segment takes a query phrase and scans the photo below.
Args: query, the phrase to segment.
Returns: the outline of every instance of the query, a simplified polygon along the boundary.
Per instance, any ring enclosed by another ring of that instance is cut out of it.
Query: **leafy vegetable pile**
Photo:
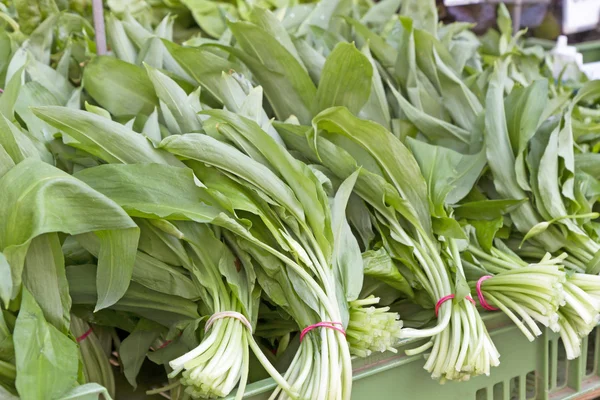
[[[282,1],[224,3],[204,1],[108,1],[106,21],[110,55],[96,55],[89,3],[52,0],[0,4],[0,255],[0,397],[8,399],[90,399],[115,397],[121,375],[135,388],[140,380],[150,396],[160,393],[173,399],[243,397],[248,382],[271,376],[277,384],[272,399],[350,399],[352,383],[352,358],[395,349],[405,339],[418,339],[408,354],[423,354],[433,379],[460,380],[491,372],[501,359],[481,316],[498,309],[507,315],[530,341],[542,333],[540,324],[560,333],[569,359],[580,356],[582,340],[600,322],[600,229],[596,201],[600,195],[600,82],[553,80],[551,58],[538,48],[524,48],[504,6],[499,7],[498,29],[476,38],[466,23],[439,24],[434,1],[410,0],[328,0],[313,4]]]

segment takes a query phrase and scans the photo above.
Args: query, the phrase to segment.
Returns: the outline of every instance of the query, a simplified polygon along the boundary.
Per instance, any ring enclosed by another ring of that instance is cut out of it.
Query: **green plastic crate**
[[[600,336],[595,329],[583,343],[581,357],[575,360],[567,360],[559,335],[547,330],[533,342],[529,342],[507,317],[500,313],[492,313],[485,316],[486,324],[501,355],[501,365],[492,369],[490,377],[480,376],[465,382],[448,382],[442,385],[431,379],[429,374],[423,369],[424,361],[423,356],[405,356],[403,349],[414,347],[423,341],[404,342],[397,354],[385,353],[358,360],[354,364],[354,381],[352,398],[359,400],[396,400],[400,398],[426,400],[556,400],[592,399],[600,398]],[[275,386],[272,378],[251,384],[247,388],[245,400],[266,400]]]

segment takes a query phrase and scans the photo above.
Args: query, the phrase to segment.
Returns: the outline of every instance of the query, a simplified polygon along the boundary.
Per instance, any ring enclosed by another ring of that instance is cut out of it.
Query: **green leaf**
[[[12,295],[12,289],[13,285],[11,273],[11,268],[6,258],[2,252],[0,252],[0,299],[4,304],[5,307],[7,307]]]
[[[235,6],[226,2],[203,0],[183,0],[182,2],[191,12],[194,19],[200,28],[209,35],[215,38],[219,38],[227,28],[225,14],[229,14],[233,16],[237,16],[237,10]]]
[[[15,0],[14,4],[19,21],[20,30],[26,34],[30,34],[49,16],[59,12],[58,8],[54,0]]]
[[[83,77],[83,85],[88,94],[102,107],[115,116],[134,116],[141,113],[148,115],[158,106],[158,99],[152,84],[143,68],[109,56],[96,56],[85,66]]]
[[[435,144],[465,152],[469,151],[471,147],[471,135],[468,131],[443,120],[433,117],[415,107],[402,96],[399,91],[390,85],[392,93],[398,102],[400,107],[406,116],[419,130],[422,134]]]
[[[203,130],[195,111],[188,101],[188,98],[184,90],[173,80],[158,70],[146,65],[146,70],[158,97],[161,101],[161,109],[165,105],[173,116],[179,128],[178,132],[172,132],[177,134],[185,133],[198,132]]]
[[[69,294],[65,271],[64,259],[60,242],[57,233],[47,233],[33,239],[28,249],[23,272],[23,283],[40,306],[44,314],[45,319],[63,333],[69,332],[71,300]]]
[[[196,160],[218,168],[241,178],[251,185],[259,188],[285,208],[300,221],[304,221],[304,212],[301,204],[291,189],[281,179],[265,166],[253,160],[229,145],[216,140],[206,135],[191,134],[179,136],[171,136],[163,140],[161,147],[183,158]]]
[[[409,283],[399,271],[390,256],[384,248],[381,248],[377,250],[370,250],[363,253],[362,256],[364,264],[364,272],[365,276],[370,276],[379,280],[404,293],[410,297],[414,296],[413,290]]]
[[[352,301],[357,299],[362,288],[363,280],[363,264],[360,249],[357,241],[350,228],[346,219],[346,208],[348,201],[358,177],[359,170],[346,179],[340,186],[333,201],[332,208],[332,227],[334,240],[333,253],[333,260],[344,291],[345,297],[347,301]]]
[[[136,389],[137,385],[136,379],[148,351],[152,343],[156,340],[160,333],[157,324],[151,321],[141,319],[129,336],[122,341],[119,350],[119,357],[122,363],[124,375],[129,383]]]
[[[188,48],[177,45],[169,41],[163,40],[163,43],[169,52],[185,72],[191,76],[202,88],[204,94],[209,93],[214,103],[215,99],[220,104],[232,109],[225,101],[227,94],[222,91],[222,74],[231,71],[242,71],[240,65],[226,59],[218,56],[210,51],[206,48]]]
[[[293,157],[289,152],[266,133],[254,122],[226,111],[212,110],[203,113],[213,116],[225,125],[219,130],[223,133],[228,132],[227,127],[233,127],[237,135],[241,135],[250,142],[256,144],[257,148],[288,185],[304,210],[296,215],[299,221],[303,222],[305,214],[311,230],[327,259],[331,253],[332,234],[330,228],[330,216],[326,196],[320,185],[317,178],[307,166]],[[237,167],[247,168],[246,164]],[[278,200],[279,196],[273,198]],[[225,134],[230,137],[230,133]]]
[[[6,88],[5,86],[4,91],[0,97],[0,114],[3,114],[3,116],[12,120],[14,117],[14,110],[21,88],[24,83],[24,75],[23,77],[25,66],[16,71],[7,83]]]
[[[110,400],[111,398],[106,388],[96,383],[88,383],[76,387],[61,396],[58,400],[96,400],[101,399]]]
[[[117,203],[121,207],[131,216],[146,218],[181,220],[191,219],[198,222],[205,223],[212,222],[220,213],[219,209],[202,202],[201,199],[207,197],[200,187],[196,186],[197,181],[190,169],[156,164],[142,164],[122,165],[104,165],[85,169],[75,174],[75,177]]]
[[[416,28],[418,28],[427,31],[433,35],[437,35],[438,16],[437,12],[437,8],[435,0],[403,0],[400,14],[412,18]]]
[[[67,134],[83,145],[86,151],[110,163],[134,163],[139,162],[168,164],[173,165],[182,165],[175,157],[163,151],[154,148],[146,138],[118,123],[88,112],[73,110],[62,107],[39,107],[34,109],[34,113],[49,124]],[[77,143],[71,145],[78,147]]]
[[[378,70],[377,65],[371,54],[370,48],[366,44],[361,50],[362,54],[368,59],[371,64],[373,73],[372,82],[369,99],[363,107],[359,114],[360,118],[372,120],[389,129],[391,125],[391,119],[389,107],[382,79]]]
[[[76,343],[60,332],[45,320],[42,311],[28,290],[23,288],[21,307],[15,325],[14,336],[17,372],[16,386],[21,398],[35,400],[43,400],[57,398],[77,385],[79,362],[78,352]]]
[[[386,176],[403,198],[407,200],[416,212],[421,225],[425,232],[431,232],[431,221],[427,197],[427,188],[425,180],[421,174],[418,164],[408,149],[394,136],[383,127],[373,122],[360,120],[352,115],[346,108],[338,107],[323,111],[313,119],[315,130],[322,129],[348,137],[357,143],[371,154],[377,161],[379,165],[385,172]]]
[[[110,309],[133,312],[140,316],[160,323],[167,326],[183,319],[196,319],[200,317],[197,311],[198,305],[192,301],[183,298],[154,291],[132,281],[122,298],[113,305]],[[97,301],[97,294],[96,281],[97,267],[93,265],[66,266],[66,273],[69,284],[70,294],[74,305],[94,305]]]
[[[327,108],[337,106],[346,106],[354,115],[359,112],[369,98],[372,84],[373,68],[368,58],[363,55],[353,44],[347,43],[338,43],[332,52],[327,58],[321,75],[321,79],[319,83],[316,100],[318,104],[318,112]]]
[[[137,52],[133,44],[127,35],[121,21],[112,14],[106,19],[106,30],[109,43],[111,48],[117,57],[127,63],[134,64],[137,57]]]
[[[245,22],[229,23],[231,30],[242,50],[230,47],[229,51],[241,60],[251,71],[254,77],[263,88],[268,99],[278,119],[284,120],[292,115],[296,116],[301,123],[307,123],[312,119],[316,89],[307,72],[294,56],[290,53],[273,37],[265,30],[255,25]],[[255,46],[255,43],[262,43],[262,46]]]
[[[102,242],[99,257],[98,282],[98,299],[97,309],[108,307],[119,299],[127,288],[131,275],[140,230],[118,205],[75,178],[39,160],[27,159],[14,167],[0,179],[0,190],[4,195],[4,202],[0,210],[0,247],[12,268],[13,288],[13,298],[17,294],[21,281],[21,275],[28,248],[34,238],[45,233],[62,232],[74,235],[89,232],[96,232]],[[69,210],[68,219],[63,216],[63,210]]]
[[[523,199],[489,200],[485,200],[462,203],[454,207],[454,216],[456,219],[483,220],[494,220],[505,214],[509,213],[529,200],[525,198]]]
[[[485,151],[481,151],[474,155],[464,155],[447,148],[427,144],[411,138],[407,138],[409,147],[418,163],[422,173],[427,182],[429,198],[431,202],[433,216],[442,217],[446,216],[445,204],[455,204],[468,194],[479,177],[486,163]]]

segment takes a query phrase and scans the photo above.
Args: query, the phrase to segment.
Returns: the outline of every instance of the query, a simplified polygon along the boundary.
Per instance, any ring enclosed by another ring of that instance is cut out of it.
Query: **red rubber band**
[[[309,326],[303,329],[300,334],[300,341],[301,343],[304,337],[304,336],[312,330],[318,327],[321,327],[333,329],[341,333],[346,337],[346,333],[343,328],[341,328],[335,325],[339,325],[343,326],[344,325],[340,322],[330,322],[324,321]]]
[[[450,294],[441,298],[440,298],[436,304],[435,309],[435,314],[437,318],[439,310],[439,309],[443,303],[447,301],[455,298],[455,294]],[[466,296],[465,299],[466,299],[475,305],[477,305],[471,296]]]
[[[76,340],[78,343],[84,340],[92,333],[93,329],[91,326],[86,332],[76,339]]]
[[[483,308],[489,311],[495,311],[500,309],[495,307],[494,307],[489,304],[485,299],[482,292],[481,287],[482,283],[486,280],[491,278],[494,277],[490,275],[487,275],[483,276],[477,281],[476,288],[477,293],[478,297],[480,303]]]
[[[165,341],[162,345],[157,348],[157,350],[160,349],[164,348],[169,345],[172,341],[173,340],[169,340]]]

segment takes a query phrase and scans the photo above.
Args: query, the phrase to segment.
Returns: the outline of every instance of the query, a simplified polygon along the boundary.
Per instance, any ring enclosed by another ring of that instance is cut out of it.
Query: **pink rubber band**
[[[455,298],[455,294],[450,294],[441,298],[440,298],[436,304],[435,309],[435,314],[437,318],[439,310],[439,309],[443,303],[447,301]],[[465,299],[466,299],[475,305],[477,305],[471,296],[466,296]]]
[[[324,321],[309,326],[303,329],[300,334],[300,341],[301,343],[304,337],[304,336],[312,330],[318,327],[322,327],[326,328],[333,329],[341,333],[346,337],[346,333],[343,328],[336,326],[338,325],[342,326],[344,325],[340,322],[330,322]]]
[[[92,333],[93,329],[91,326],[86,332],[76,339],[76,340],[78,343],[84,340]]]
[[[500,309],[495,307],[494,307],[489,304],[485,299],[482,292],[481,287],[482,283],[486,280],[491,278],[494,277],[490,275],[487,275],[483,276],[477,281],[476,288],[477,293],[478,297],[480,303],[483,308],[489,311],[495,311]]]

